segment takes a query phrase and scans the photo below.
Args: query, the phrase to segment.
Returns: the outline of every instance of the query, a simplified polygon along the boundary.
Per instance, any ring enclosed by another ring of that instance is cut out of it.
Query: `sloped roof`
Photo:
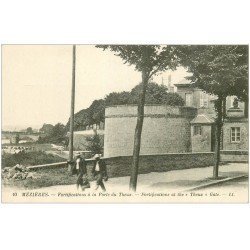
[[[183,79],[181,80],[175,84],[174,85],[178,87],[185,86],[187,87],[192,85],[192,82],[191,81],[186,79]]]
[[[214,119],[213,119],[208,116],[204,114],[199,114],[189,123],[194,124],[210,124],[214,123]]]

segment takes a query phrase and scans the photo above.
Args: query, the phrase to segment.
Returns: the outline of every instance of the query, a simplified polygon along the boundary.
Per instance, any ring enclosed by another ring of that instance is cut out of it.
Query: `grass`
[[[56,168],[37,169],[36,171],[32,171],[34,174],[36,178],[34,179],[16,180],[8,179],[10,180],[2,179],[3,186],[7,187],[14,187],[28,189],[33,189],[52,186],[57,185],[65,185],[76,184],[77,175],[72,176],[68,171],[68,167],[54,167]],[[91,172],[92,164],[90,166],[88,163],[87,167],[88,173],[88,177],[90,181],[93,180]]]
[[[76,176],[74,175],[75,176],[70,175],[67,169],[68,168],[62,167],[64,168],[43,169],[38,170],[34,173],[36,177],[36,179],[15,180],[3,180],[3,184],[6,188],[7,186],[11,187],[15,187],[27,189],[33,189],[57,185],[62,185],[75,184],[76,182]]]
[[[16,164],[20,164],[24,166],[30,166],[44,164],[54,163],[64,161],[64,159],[56,155],[48,154],[44,153],[46,152],[38,151],[34,151],[32,152],[21,152],[17,154],[13,154],[5,153],[2,154],[2,168],[7,167],[12,167],[16,165]]]

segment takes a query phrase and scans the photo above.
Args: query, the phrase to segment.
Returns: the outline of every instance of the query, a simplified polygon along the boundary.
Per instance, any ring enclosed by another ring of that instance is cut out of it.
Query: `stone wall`
[[[213,165],[214,159],[214,153],[181,153],[179,154],[173,154],[151,155],[146,155],[140,156],[139,169],[139,173],[162,172],[173,170],[182,169],[194,168],[199,167],[204,167]],[[130,175],[130,173],[132,158],[131,156],[123,156],[119,157],[114,157],[106,159],[108,173],[110,177],[126,176]]]
[[[174,154],[150,155],[146,155],[140,156],[139,169],[139,174],[143,174],[153,172],[164,172],[173,170],[177,170],[193,168],[198,168],[210,166],[213,166],[214,160],[214,152],[208,152],[206,153],[182,153]],[[122,156],[118,157],[104,158],[107,165],[107,169],[109,177],[114,177],[129,176],[130,174],[132,160],[132,156]],[[248,152],[246,151],[238,152],[234,153],[226,151],[221,151],[221,161],[232,162],[238,161],[243,162],[241,161],[248,162]],[[44,165],[28,167],[30,170],[35,171],[48,168],[50,169],[53,168],[67,168],[67,162],[62,162],[60,163],[46,164]],[[93,166],[93,159],[87,159],[87,166],[88,176],[91,177],[91,170]]]
[[[141,148],[140,155],[147,155],[183,152],[191,152],[191,140],[190,121],[196,116],[196,109],[188,107],[174,107],[159,105],[146,105],[145,110],[144,121],[142,133]],[[131,156],[133,151],[134,135],[137,117],[137,106],[130,105],[128,106],[123,105],[119,106],[109,107],[105,109],[105,127],[104,150],[104,157],[127,156]]]
[[[172,170],[185,169],[200,167],[204,167],[213,165],[214,157],[214,153],[181,153],[177,154],[173,153],[172,154],[150,155],[146,155],[140,156],[139,169],[139,174],[154,172],[164,172]],[[107,165],[107,169],[109,177],[114,177],[129,176],[130,174],[132,160],[132,156],[122,156],[118,157],[104,158]],[[47,164],[27,167],[32,171],[37,171],[43,169],[50,169],[54,168],[56,169],[63,168],[67,168],[67,162],[61,162],[59,163]],[[93,159],[86,159],[87,165],[88,176],[91,177],[91,170],[93,166]]]
[[[221,162],[248,162],[248,158],[249,158],[247,150],[221,150],[221,153],[220,158]]]

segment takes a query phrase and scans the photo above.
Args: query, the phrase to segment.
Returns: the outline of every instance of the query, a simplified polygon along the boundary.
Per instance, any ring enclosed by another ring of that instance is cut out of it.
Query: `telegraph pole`
[[[70,119],[70,126],[69,143],[69,158],[68,171],[70,171],[70,173],[72,169],[73,153],[73,145],[74,127],[74,113],[75,95],[75,79],[76,53],[76,45],[73,45],[73,54],[72,71],[72,80],[71,97],[71,102]]]

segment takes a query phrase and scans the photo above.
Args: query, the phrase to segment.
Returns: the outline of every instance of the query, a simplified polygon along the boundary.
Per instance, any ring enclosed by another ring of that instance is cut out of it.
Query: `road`
[[[226,182],[218,184],[206,188],[200,189],[203,190],[209,190],[209,192],[218,192],[225,195],[230,193],[235,194],[236,194],[244,192],[248,192],[248,177],[244,177],[242,178],[237,180],[233,180]]]

